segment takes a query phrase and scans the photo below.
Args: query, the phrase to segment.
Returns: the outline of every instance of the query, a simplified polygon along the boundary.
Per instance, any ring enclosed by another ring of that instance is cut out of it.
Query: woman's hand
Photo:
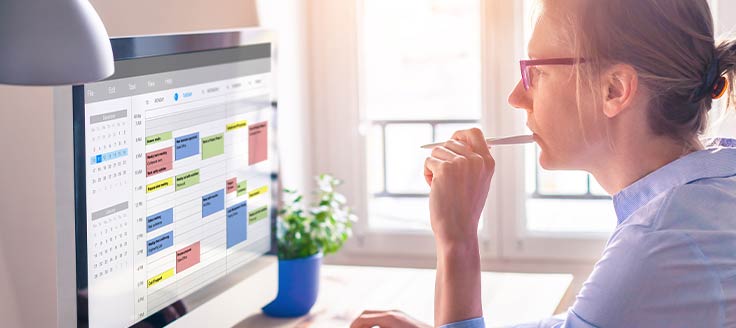
[[[426,159],[424,169],[425,178],[430,187],[430,221],[437,245],[437,268],[435,290],[435,315],[434,322],[436,326],[482,316],[482,310],[480,290],[480,264],[477,231],[479,219],[490,187],[491,179],[495,169],[495,162],[489,151],[482,133],[479,129],[457,131],[449,142],[434,149],[430,157]]]
[[[431,225],[439,247],[445,245],[450,246],[460,242],[471,240],[477,240],[477,230],[479,218],[485,202],[495,168],[495,161],[490,154],[483,135],[478,128],[455,132],[451,139],[442,146],[436,147],[425,161],[424,170],[425,179],[431,188],[429,200]]]
[[[350,328],[371,328],[375,326],[383,328],[431,328],[432,326],[419,321],[398,310],[382,311],[365,310],[359,317],[354,320],[350,326]]]

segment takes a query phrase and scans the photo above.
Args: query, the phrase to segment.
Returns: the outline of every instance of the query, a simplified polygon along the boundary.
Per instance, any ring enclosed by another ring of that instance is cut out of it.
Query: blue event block
[[[217,191],[203,196],[202,197],[202,216],[203,218],[220,211],[224,209],[224,188]]]
[[[173,246],[173,231],[169,232],[161,235],[147,241],[147,256],[150,256],[167,248]]]
[[[230,248],[246,240],[247,238],[247,228],[248,224],[247,211],[247,200],[227,208],[226,217],[226,240],[227,248]]]
[[[147,232],[151,232],[168,225],[173,223],[173,207],[163,211],[149,216],[147,218]]]
[[[199,154],[199,133],[194,133],[182,136],[175,138],[175,160],[178,160],[190,157]]]

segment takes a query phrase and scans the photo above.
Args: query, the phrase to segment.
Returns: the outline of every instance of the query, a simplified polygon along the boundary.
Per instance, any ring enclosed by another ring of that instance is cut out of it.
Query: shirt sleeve
[[[560,317],[553,317],[537,322],[518,325],[513,326],[513,328],[561,328],[565,327],[586,328],[598,328],[586,322],[571,310],[566,316]],[[441,326],[439,328],[485,328],[484,318],[481,317],[452,323]]]
[[[485,323],[483,317],[479,317],[477,318],[469,319],[440,326],[440,328],[485,328]]]
[[[566,314],[561,316],[557,316],[536,322],[517,325],[515,325],[511,328],[599,328],[582,319],[571,309]]]

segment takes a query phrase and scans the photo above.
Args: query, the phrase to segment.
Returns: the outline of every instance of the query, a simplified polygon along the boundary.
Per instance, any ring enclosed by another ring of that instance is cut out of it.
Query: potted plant
[[[352,224],[358,219],[347,205],[345,197],[336,191],[336,187],[343,182],[327,174],[316,176],[317,184],[315,203],[305,210],[302,196],[295,191],[285,190],[283,207],[279,211],[276,231],[278,250],[279,287],[277,297],[262,309],[265,314],[276,317],[297,317],[308,313],[316,301],[319,282],[319,270],[323,256],[338,251],[350,236]]]

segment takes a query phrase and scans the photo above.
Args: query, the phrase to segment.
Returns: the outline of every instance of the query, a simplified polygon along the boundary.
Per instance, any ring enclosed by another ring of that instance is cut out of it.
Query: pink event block
[[[150,176],[168,171],[173,168],[173,158],[172,147],[165,148],[150,152],[146,153],[146,177]]]
[[[237,180],[236,178],[233,178],[226,180],[226,193],[228,193],[235,192],[237,189]]]
[[[268,122],[264,121],[249,126],[249,165],[253,165],[266,160],[268,156]]]
[[[200,241],[195,243],[176,252],[176,272],[178,273],[183,271],[199,263],[200,261]]]

